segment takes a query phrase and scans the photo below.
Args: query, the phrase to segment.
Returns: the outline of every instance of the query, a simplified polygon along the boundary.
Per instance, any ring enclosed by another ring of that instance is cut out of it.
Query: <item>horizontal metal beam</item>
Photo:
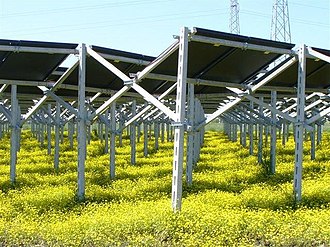
[[[54,82],[36,81],[18,80],[12,80],[0,79],[0,84],[12,85],[29,86],[41,86],[52,87],[54,84]],[[1,94],[1,90],[0,88],[0,92]]]
[[[193,33],[190,38],[191,41],[206,43],[218,45],[228,46],[238,48],[245,50],[253,50],[272,53],[281,54],[287,54],[296,56],[295,50],[279,48],[268,46],[252,44],[245,42],[234,41],[222,39],[208,37],[196,35]]]
[[[246,86],[242,84],[229,82],[217,81],[211,80],[197,79],[191,78],[187,78],[187,82],[196,85],[205,85],[217,87],[230,87],[228,86],[240,88],[242,89],[246,89]],[[175,76],[160,74],[152,73],[150,73],[144,77],[156,80],[163,80],[175,82],[177,81],[177,77]]]
[[[150,61],[145,60],[141,59],[137,59],[131,58],[120,56],[115,55],[107,54],[100,52],[97,53],[102,56],[104,58],[108,60],[113,60],[115,62],[120,62],[131,63],[142,66],[146,66],[151,63],[150,62]],[[92,49],[94,48],[92,47],[91,47]]]
[[[27,53],[39,53],[58,54],[78,54],[78,50],[76,48],[72,49],[58,48],[36,47],[19,46],[12,46],[0,45],[0,51],[5,51],[18,53],[22,52]]]

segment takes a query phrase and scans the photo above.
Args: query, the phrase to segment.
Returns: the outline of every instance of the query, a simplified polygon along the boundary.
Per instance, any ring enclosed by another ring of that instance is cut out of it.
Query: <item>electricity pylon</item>
[[[275,0],[274,2],[272,14],[271,33],[271,40],[280,41],[291,43],[291,37],[290,24],[289,17],[288,0]]]
[[[229,24],[230,32],[234,34],[240,34],[239,16],[239,5],[238,0],[230,0],[230,22]]]

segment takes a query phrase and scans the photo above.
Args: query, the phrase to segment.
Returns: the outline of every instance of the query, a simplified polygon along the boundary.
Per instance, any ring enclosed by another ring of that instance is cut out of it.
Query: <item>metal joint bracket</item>
[[[315,129],[313,128],[309,129],[308,131],[312,133],[315,132]],[[309,125],[305,124],[304,123],[304,128],[308,129],[306,128],[311,127]]]
[[[192,132],[196,131],[195,130],[194,126],[190,125],[187,124],[186,127],[186,131],[191,133]]]
[[[18,130],[16,129],[20,129],[22,128],[18,125],[10,125],[10,128],[13,129]]]
[[[85,120],[85,124],[88,126],[91,126],[92,122],[89,120]]]
[[[245,42],[242,48],[242,50],[247,50],[249,45],[248,42]]]
[[[129,86],[129,85],[133,85],[135,83],[135,79],[136,78],[124,81],[124,85]]]
[[[186,123],[184,122],[172,122],[172,124],[170,124],[174,127],[179,127],[186,126]]]
[[[245,87],[247,91],[246,94],[252,95],[253,93],[252,89],[252,85],[246,85]]]
[[[303,122],[297,121],[299,122],[295,122],[294,125],[295,126],[299,126],[303,125],[306,126],[305,122]]]
[[[14,49],[13,53],[19,53],[20,51],[20,46],[15,46]]]
[[[236,94],[239,95],[237,96],[241,98],[247,96],[245,95],[249,95],[249,93],[247,92],[243,92]]]
[[[44,96],[50,96],[50,90],[48,89],[49,90],[44,90],[43,93]]]

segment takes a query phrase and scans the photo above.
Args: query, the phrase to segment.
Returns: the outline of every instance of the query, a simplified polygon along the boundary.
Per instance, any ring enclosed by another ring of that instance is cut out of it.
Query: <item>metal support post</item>
[[[276,113],[272,112],[271,115],[272,121],[271,130],[270,157],[270,172],[271,174],[275,174],[276,166],[276,143],[277,139],[276,130],[276,123],[277,119],[276,117]],[[271,106],[275,108],[276,108],[277,95],[276,91],[271,91]]]
[[[141,124],[137,122],[137,142],[140,143],[141,135]]]
[[[54,168],[57,173],[59,169],[59,157],[60,149],[59,145],[60,139],[60,119],[60,103],[58,102],[56,102],[56,109],[55,126],[55,144],[54,161]]]
[[[172,187],[172,209],[175,211],[181,211],[182,195],[182,179],[183,167],[184,145],[184,126],[185,114],[186,92],[187,69],[188,55],[188,28],[181,28],[179,47],[178,62],[178,72],[176,104],[175,121],[177,122],[175,127],[174,140],[174,155],[173,164]]]
[[[282,145],[285,146],[287,138],[287,125],[285,121],[283,121],[282,126]]]
[[[265,145],[267,146],[268,145],[269,131],[269,126],[266,125],[264,129],[265,131]]]
[[[101,142],[102,144],[104,139],[103,137],[104,133],[103,132],[103,124],[99,119],[98,124],[98,132],[99,138]]]
[[[239,123],[240,135],[240,145],[243,145],[243,124],[241,123]]]
[[[134,165],[136,164],[136,124],[135,122],[131,124],[130,128],[131,128],[130,132],[130,136],[131,154],[131,164]],[[133,100],[132,105],[132,116],[133,118],[136,114],[136,100]]]
[[[148,135],[150,141],[152,138],[152,124],[149,124],[148,127],[149,127],[148,132],[149,134]]]
[[[51,155],[51,116],[50,118],[51,114],[51,104],[48,104],[48,114],[47,129],[47,149],[48,155]]]
[[[78,77],[79,75],[78,86],[78,115],[77,122],[78,126],[77,130],[78,152],[78,188],[77,192],[78,200],[81,201],[85,199],[85,169],[86,147],[86,142],[87,136],[86,125],[87,113],[85,105],[85,93],[86,71],[86,44],[81,44],[79,51],[79,72]]]
[[[192,179],[194,155],[194,133],[195,132],[192,131],[188,132],[187,145],[186,169],[186,182],[188,186],[192,186]],[[194,86],[193,84],[192,84],[188,84],[188,105],[187,118],[188,122],[193,130],[195,118],[194,120],[195,111]]]
[[[91,125],[87,125],[86,128],[86,133],[87,143],[90,144],[91,138],[92,126]],[[77,130],[78,128],[78,122],[77,124]]]
[[[322,134],[322,125],[318,123],[317,124],[317,145],[320,145],[321,144]]]
[[[18,132],[17,148],[17,152],[21,151],[20,150],[21,144],[20,146],[21,142],[21,137],[22,125],[19,125]],[[18,103],[18,112],[17,119],[18,117],[18,122],[20,122],[22,114],[21,113],[21,109]]]
[[[165,124],[162,120],[161,125],[161,142],[164,143],[165,139]]]
[[[110,178],[113,179],[115,178],[115,148],[116,130],[116,102],[114,101],[111,106],[110,111],[110,121],[111,127],[110,146]]]
[[[70,145],[70,149],[73,149],[73,141],[74,127],[74,123],[71,122],[73,121],[69,121],[68,126],[68,132]]]
[[[118,110],[119,112],[119,131],[120,129],[119,136],[119,146],[122,147],[123,145],[122,139],[123,141],[122,135],[123,137],[123,132],[122,128],[124,120],[122,114],[122,106],[120,105]]]
[[[166,138],[168,143],[170,140],[170,127],[171,127],[169,123],[167,121],[166,124]]]
[[[258,142],[258,162],[260,165],[263,161],[262,162],[263,145],[263,124],[261,123],[259,123],[258,128],[259,128],[258,135],[259,133]],[[259,105],[259,112],[262,116],[263,114],[263,106],[261,105]],[[263,97],[260,97],[260,101],[264,102],[263,101]]]
[[[242,123],[242,146],[245,147],[246,147],[246,128],[247,124],[246,123]]]
[[[174,138],[173,132],[174,130],[174,128],[171,124],[170,126],[170,141],[172,142]]]
[[[316,149],[315,134],[316,131],[314,122],[312,125],[312,127],[314,130],[310,132],[311,146],[311,160],[315,160],[316,156],[316,151],[315,153]]]
[[[155,150],[157,151],[159,148],[159,123],[157,119],[154,123],[154,129],[155,145]]]
[[[144,157],[147,157],[148,155],[148,125],[147,120],[143,123],[144,131]]]
[[[105,154],[109,152],[109,126],[106,122],[105,127],[105,136],[104,141],[105,139],[105,145],[104,152]],[[108,108],[105,112],[105,117],[108,121],[109,115],[109,110]]]
[[[298,56],[299,60],[298,69],[297,97],[297,113],[295,127],[295,158],[294,181],[294,199],[298,204],[301,200],[302,174],[303,152],[304,122],[305,114],[304,110],[305,104],[305,92],[306,70],[306,48],[304,44],[299,51]]]
[[[250,119],[249,128],[249,154],[252,155],[253,153],[253,123],[250,121],[253,119]],[[253,108],[253,103],[254,102],[250,101],[250,106],[252,110]]]
[[[42,121],[41,126],[40,135],[40,139],[41,147],[44,147],[44,143],[45,135],[44,137],[45,131],[45,125]],[[41,111],[40,113],[42,113]]]
[[[10,179],[11,183],[15,183],[16,179],[16,173],[17,153],[19,129],[18,107],[17,92],[17,85],[11,85],[11,135],[10,156]]]
[[[233,132],[233,141],[236,142],[237,142],[237,133],[238,131],[237,124],[234,124],[233,129],[234,129]]]
[[[64,126],[62,125],[60,125],[60,143],[63,144],[64,142]]]

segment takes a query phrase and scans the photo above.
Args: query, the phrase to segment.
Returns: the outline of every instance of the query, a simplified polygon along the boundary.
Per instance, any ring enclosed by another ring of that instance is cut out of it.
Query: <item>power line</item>
[[[297,23],[304,24],[312,26],[316,26],[329,28],[330,26],[330,24],[320,22],[316,22],[309,20],[305,19],[291,18],[290,19],[292,23]],[[247,15],[257,16],[260,17],[264,18],[269,19],[272,17],[271,15],[259,12],[248,10],[240,10],[240,13]]]
[[[112,20],[97,22],[90,23],[92,22],[70,25],[66,25],[50,26],[42,28],[30,28],[28,33],[26,29],[16,30],[12,30],[15,34],[19,33],[23,35],[39,34],[53,32],[51,33],[57,32],[76,31],[81,30],[85,30],[99,28],[103,28],[112,26],[122,26],[134,24],[150,23],[162,21],[175,20],[185,18],[193,18],[209,16],[222,15],[227,14],[227,12],[219,12],[225,9],[215,9],[211,10],[200,11],[183,12],[185,13],[179,12],[179,13],[163,15],[151,16],[147,16],[114,21]]]
[[[85,11],[102,9],[128,6],[137,5],[142,5],[159,3],[172,2],[176,0],[134,0],[132,1],[123,1],[115,3],[101,4],[88,5],[62,8],[48,9],[42,10],[44,9],[39,9],[35,11],[19,12],[8,14],[3,15],[4,18],[8,18],[21,16],[42,15],[54,14],[59,13],[70,12]]]

